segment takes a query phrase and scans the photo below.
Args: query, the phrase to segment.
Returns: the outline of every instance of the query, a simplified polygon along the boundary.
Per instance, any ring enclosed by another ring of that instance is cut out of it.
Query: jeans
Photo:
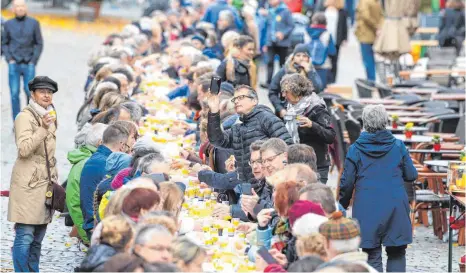
[[[39,263],[41,252],[41,244],[46,232],[47,226],[46,224],[42,225],[33,225],[16,223],[15,228],[16,234],[12,251],[13,257],[13,261],[15,272],[39,272]]]
[[[406,245],[401,246],[387,246],[386,249],[387,257],[388,255],[386,272],[406,272]],[[382,248],[380,245],[379,247],[370,249],[364,249],[362,250],[368,254],[368,264],[380,272],[383,272],[382,252]]]
[[[320,176],[320,182],[324,184],[326,184],[328,180],[329,168],[329,166],[324,166],[326,167],[318,167],[317,170]]]
[[[371,44],[361,43],[360,45],[362,58],[366,71],[367,79],[371,81],[375,81],[376,77],[375,61],[373,49],[372,50],[373,45]]]
[[[268,46],[267,49],[268,60],[267,61],[268,71],[267,80],[267,84],[271,84],[270,83],[274,74],[274,73],[275,54],[279,56],[279,63],[281,68],[285,64],[286,58],[288,54],[288,47],[270,46]]]
[[[21,64],[13,63],[9,63],[9,81],[10,93],[12,109],[13,118],[14,120],[21,110],[19,95],[20,95],[20,81],[21,75],[23,78],[23,85],[27,98],[28,102],[30,97],[30,92],[28,86],[28,82],[34,78],[35,74],[35,65],[31,64],[19,63]]]

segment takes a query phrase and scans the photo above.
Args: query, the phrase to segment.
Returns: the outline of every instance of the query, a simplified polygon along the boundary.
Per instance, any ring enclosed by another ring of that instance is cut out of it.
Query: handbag
[[[47,188],[45,204],[48,209],[55,210],[62,212],[64,211],[66,195],[65,189],[59,184],[52,181],[49,158],[46,143],[46,139],[44,139],[44,145],[45,157],[48,179],[49,184],[48,184]],[[32,111],[28,109],[34,117],[40,126],[40,122],[38,118]]]

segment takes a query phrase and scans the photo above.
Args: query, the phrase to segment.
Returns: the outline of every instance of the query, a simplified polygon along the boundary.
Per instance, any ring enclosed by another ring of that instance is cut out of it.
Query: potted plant
[[[466,148],[465,148],[461,151],[460,155],[460,159],[462,162],[466,162]]]
[[[434,151],[440,151],[441,147],[440,140],[440,136],[438,135],[434,135],[432,139],[433,145],[434,143],[433,147]]]
[[[405,134],[406,139],[411,139],[412,135],[413,135],[412,128],[414,124],[412,122],[408,122],[405,126],[404,132]]]
[[[392,127],[393,129],[397,129],[398,125],[397,123],[399,119],[398,115],[392,115]]]

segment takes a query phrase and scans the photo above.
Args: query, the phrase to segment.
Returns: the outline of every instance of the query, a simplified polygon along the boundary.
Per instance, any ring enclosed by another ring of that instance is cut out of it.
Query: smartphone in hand
[[[248,195],[252,195],[252,191],[251,184],[249,183],[242,183],[241,186],[242,190],[242,194]]]
[[[266,263],[270,265],[271,264],[279,264],[278,262],[269,252],[263,245],[257,252]]]
[[[218,76],[213,76],[211,80],[210,89],[210,93],[214,95],[216,95],[220,92],[221,78]]]

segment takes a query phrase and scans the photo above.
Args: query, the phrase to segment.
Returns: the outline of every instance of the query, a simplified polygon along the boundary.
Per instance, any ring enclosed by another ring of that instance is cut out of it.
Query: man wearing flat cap
[[[55,154],[56,146],[56,114],[52,102],[53,94],[58,91],[57,83],[48,77],[44,76],[37,76],[27,85],[31,91],[31,98],[28,105],[17,116],[14,123],[15,141],[17,148],[17,158],[13,167],[8,208],[8,221],[15,223],[15,238],[12,250],[14,268],[16,272],[38,272],[41,247],[41,243],[46,233],[47,225],[51,222],[54,211],[45,206],[49,182],[49,168],[51,181],[57,182],[57,174]],[[50,162],[47,167],[46,161]]]

